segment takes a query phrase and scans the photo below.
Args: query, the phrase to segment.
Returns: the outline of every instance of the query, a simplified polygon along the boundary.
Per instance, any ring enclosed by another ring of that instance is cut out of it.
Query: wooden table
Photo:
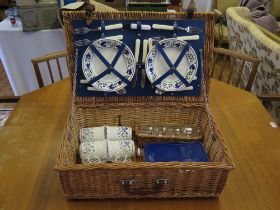
[[[231,152],[236,168],[231,173],[225,188],[219,199],[156,200],[118,200],[90,201],[68,201],[63,196],[57,173],[53,170],[56,160],[65,122],[70,109],[71,99],[69,80],[65,80],[23,96],[7,124],[0,132],[0,210],[23,210],[27,209],[34,210],[60,210],[69,209],[73,210],[102,209],[131,209],[146,210],[150,209],[173,210],[191,209],[200,210],[217,210],[222,209],[245,210],[258,209],[265,210],[270,209],[275,210],[280,208],[280,129],[271,127],[269,123],[272,119],[255,96],[249,93],[214,80],[211,81],[210,96],[210,107],[216,122]]]

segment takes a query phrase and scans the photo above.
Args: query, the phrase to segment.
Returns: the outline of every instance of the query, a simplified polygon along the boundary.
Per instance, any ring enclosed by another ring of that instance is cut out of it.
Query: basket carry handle
[[[142,195],[142,196],[154,194],[160,193],[162,191],[165,184],[168,183],[168,179],[157,179],[155,180],[155,184],[153,188],[141,188],[135,189],[131,188],[132,185],[134,181],[135,180],[131,179],[129,180],[120,180],[121,185],[123,185],[124,189],[128,194],[137,195]]]

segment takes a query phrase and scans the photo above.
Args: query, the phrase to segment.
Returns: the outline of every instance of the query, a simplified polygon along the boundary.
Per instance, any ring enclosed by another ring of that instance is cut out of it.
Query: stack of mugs
[[[130,127],[120,126],[103,126],[99,127],[84,128],[80,129],[80,155],[82,163],[87,164],[85,163],[119,162],[127,162],[132,161],[135,155],[135,147],[134,142],[132,139],[132,130]]]

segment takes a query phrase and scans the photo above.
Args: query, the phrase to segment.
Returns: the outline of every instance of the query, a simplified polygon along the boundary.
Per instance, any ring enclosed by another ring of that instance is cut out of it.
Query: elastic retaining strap
[[[103,72],[88,82],[91,84],[95,83],[96,82],[102,78],[106,75],[112,73],[113,73],[118,77],[124,82],[128,84],[131,82],[117,71],[114,68],[114,67],[119,59],[125,47],[125,45],[123,42],[121,46],[120,46],[118,51],[111,64],[106,60],[103,56],[94,46],[95,45],[90,45],[90,47],[92,50],[101,61],[105,64],[108,69],[107,69]]]
[[[105,38],[105,22],[103,21],[101,21],[101,38]]]
[[[157,48],[164,59],[165,61],[168,65],[170,69],[154,82],[152,83],[156,85],[158,84],[162,81],[168,76],[172,74],[174,74],[182,81],[180,82],[184,83],[187,87],[189,84],[185,78],[178,72],[176,68],[177,68],[183,58],[188,50],[189,50],[190,45],[187,43],[178,57],[174,64],[174,66],[171,62],[164,51],[162,47],[158,42],[156,45],[156,49]]]

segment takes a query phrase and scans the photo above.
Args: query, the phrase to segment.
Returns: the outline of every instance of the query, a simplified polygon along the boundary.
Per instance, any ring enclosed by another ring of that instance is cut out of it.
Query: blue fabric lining
[[[141,21],[137,21],[137,33],[140,34],[141,34]]]
[[[173,25],[174,27],[173,38],[176,38],[177,37],[177,33],[176,33],[178,29],[178,25],[176,21],[174,21]]]
[[[101,21],[101,26],[100,24],[101,30],[101,37],[104,38],[105,36],[105,22],[103,21]]]
[[[138,25],[136,30],[130,29],[130,27],[124,27],[124,29],[108,30],[103,30],[105,37],[119,35],[123,35],[123,43],[127,45],[131,50],[133,52],[135,52],[135,41],[137,38],[141,40],[141,47],[139,55],[139,64],[142,60],[142,41],[151,37],[163,36],[167,38],[172,38],[174,34],[174,31],[168,30],[158,30],[154,29],[147,31],[142,30],[138,31],[142,26],[136,23],[140,20],[98,20],[94,21],[88,27],[84,20],[74,20],[72,23],[74,28],[79,28],[83,27],[94,28],[100,27],[104,22],[104,26],[108,25],[121,23],[125,26],[130,26],[131,22]],[[132,87],[128,80],[116,71],[113,66],[107,62],[107,70],[108,70],[110,65],[114,68],[107,71],[105,71],[93,79],[88,85],[80,83],[80,81],[85,79],[82,68],[82,61],[83,55],[88,46],[78,47],[77,78],[76,94],[79,96],[90,97],[92,96],[97,97],[112,96],[117,96],[117,93],[113,92],[92,91],[88,91],[87,87],[100,79],[107,74],[113,73],[126,83],[129,84],[125,87],[126,91],[126,96],[156,96],[154,89],[146,85],[145,88],[141,88],[141,71],[137,71],[137,79],[135,88]],[[188,20],[141,20],[141,24],[146,24],[152,26],[152,24],[161,24],[174,26],[175,23],[179,27],[193,26],[202,28],[203,30],[196,34],[200,36],[199,40],[188,41],[188,42],[196,52],[199,65],[196,76],[198,80],[194,80],[190,83],[185,83],[183,84],[193,86],[193,90],[170,92],[166,92],[162,95],[166,96],[170,95],[177,96],[199,96],[201,87],[201,63],[199,50],[204,48],[204,30],[205,20],[199,19],[194,19]],[[77,34],[73,36],[74,41],[85,39],[88,39],[93,41],[101,38],[102,30],[98,32],[91,32],[87,34]],[[182,30],[176,30],[175,32],[177,36],[195,35]],[[174,74],[183,81],[183,77],[176,71],[167,71],[171,74]],[[179,56],[174,65],[170,64],[175,67],[180,63],[179,57],[184,55]],[[97,52],[96,56],[100,58]],[[169,73],[165,76],[167,77]]]

